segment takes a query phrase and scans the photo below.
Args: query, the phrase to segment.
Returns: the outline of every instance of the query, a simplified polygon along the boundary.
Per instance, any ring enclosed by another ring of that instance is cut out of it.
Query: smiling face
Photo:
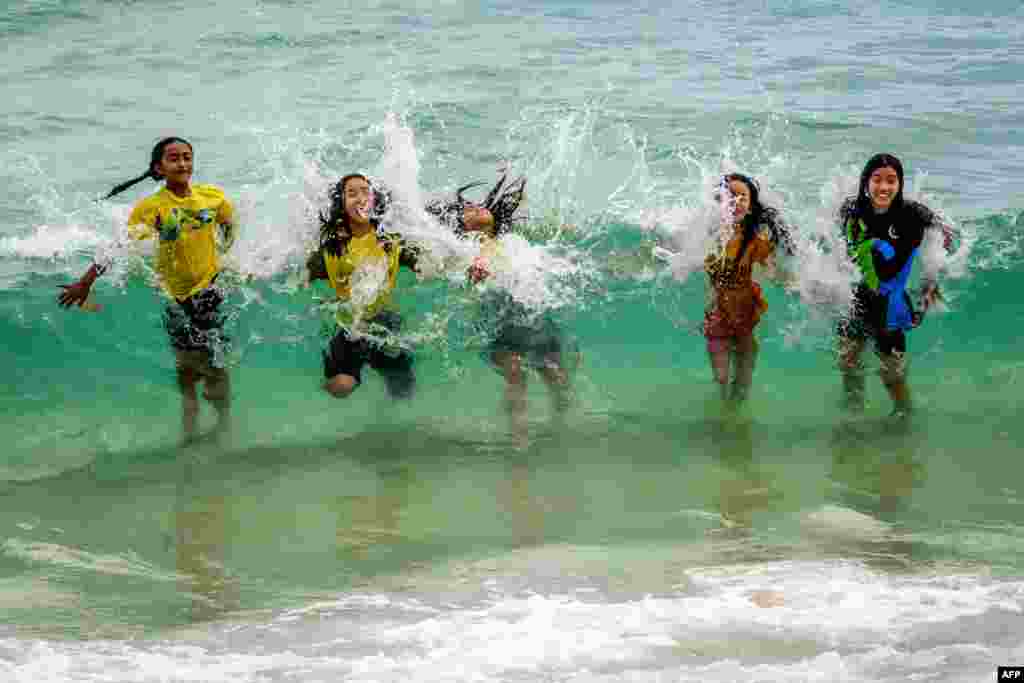
[[[155,166],[155,170],[165,179],[170,188],[187,188],[193,171],[193,150],[187,143],[179,142],[174,142],[164,147],[162,156]]]
[[[869,177],[867,191],[871,202],[876,211],[883,212],[888,210],[901,189],[900,185],[899,176],[896,170],[886,165],[875,170]]]
[[[740,223],[750,213],[751,199],[751,194],[750,190],[745,183],[739,180],[731,180],[728,185],[729,193],[730,196],[728,200],[732,208],[732,218],[735,223]]]
[[[495,224],[494,217],[491,211],[485,207],[477,204],[466,204],[463,209],[463,224],[465,232],[483,232],[493,236]]]
[[[360,177],[354,177],[347,180],[342,191],[346,217],[350,225],[368,225],[370,212],[373,202],[373,192],[368,182]]]

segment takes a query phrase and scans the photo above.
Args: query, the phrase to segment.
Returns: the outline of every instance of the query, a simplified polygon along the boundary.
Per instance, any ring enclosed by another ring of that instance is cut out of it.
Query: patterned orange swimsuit
[[[762,230],[751,240],[741,258],[737,259],[742,239],[742,233],[733,237],[721,253],[709,255],[705,261],[705,267],[714,294],[704,318],[704,333],[708,340],[750,336],[768,306],[759,284],[751,278],[754,263],[767,264],[775,250],[767,231]]]

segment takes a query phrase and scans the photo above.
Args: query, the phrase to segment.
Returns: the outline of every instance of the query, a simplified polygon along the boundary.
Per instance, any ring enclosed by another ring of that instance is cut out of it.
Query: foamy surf
[[[365,593],[343,596],[252,620],[245,616],[190,629],[178,637],[129,642],[100,641],[77,643],[0,641],[0,669],[10,681],[324,681],[328,680],[433,682],[535,680],[564,681],[892,681],[931,677],[942,671],[942,680],[965,681],[992,675],[994,661],[1010,661],[1024,652],[1024,584],[980,575],[882,575],[854,562],[796,562],[689,570],[686,591],[609,602],[582,577],[570,592],[548,593],[538,586],[519,595],[501,595],[499,578],[456,589],[473,598],[461,598],[450,590],[441,603],[425,594]],[[779,596],[771,602],[757,599],[767,591]]]

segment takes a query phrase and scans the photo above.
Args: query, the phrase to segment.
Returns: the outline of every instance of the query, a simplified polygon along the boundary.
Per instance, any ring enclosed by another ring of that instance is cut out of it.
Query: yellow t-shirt
[[[233,224],[233,206],[220,189],[210,185],[192,185],[187,197],[179,197],[165,187],[155,194],[141,201],[134,207],[128,222],[129,236],[137,240],[157,238],[156,269],[162,285],[169,295],[179,300],[183,300],[205,289],[220,270],[217,249],[217,226]]]
[[[358,310],[362,311],[361,318],[368,319],[391,303],[391,296],[397,281],[401,243],[390,240],[390,251],[385,251],[384,246],[375,233],[371,232],[363,236],[351,238],[341,256],[336,256],[324,250],[324,263],[330,283],[334,288],[339,300],[349,302]],[[339,312],[339,322],[346,324],[352,321],[350,317]]]

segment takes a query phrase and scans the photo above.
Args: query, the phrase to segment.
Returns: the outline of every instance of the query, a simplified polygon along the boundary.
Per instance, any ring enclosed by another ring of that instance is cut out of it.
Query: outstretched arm
[[[927,230],[934,231],[938,231],[941,236],[943,247],[947,254],[952,254],[954,251],[954,241],[956,234],[954,227],[937,216],[936,219],[928,226]]]
[[[69,285],[59,285],[63,291],[58,295],[58,304],[66,309],[74,305],[82,307],[88,298],[93,284],[108,268],[108,264],[93,263],[82,277],[77,281]]]
[[[68,308],[74,305],[83,307],[88,299],[92,286],[96,280],[108,270],[114,259],[114,255],[122,250],[129,241],[141,241],[155,237],[160,229],[160,215],[151,212],[138,205],[133,210],[129,218],[127,240],[123,238],[116,240],[103,256],[97,258],[82,277],[75,283],[60,286],[63,291],[59,294],[57,299],[60,306]]]
[[[920,292],[923,313],[933,306],[945,300],[938,284],[938,276],[945,260],[939,253],[937,248],[924,250],[924,255],[921,273],[922,282]],[[955,242],[956,232],[953,226],[939,215],[930,214],[930,219],[926,225],[922,242],[930,242],[935,245],[940,241],[944,255],[951,255],[955,250]]]

